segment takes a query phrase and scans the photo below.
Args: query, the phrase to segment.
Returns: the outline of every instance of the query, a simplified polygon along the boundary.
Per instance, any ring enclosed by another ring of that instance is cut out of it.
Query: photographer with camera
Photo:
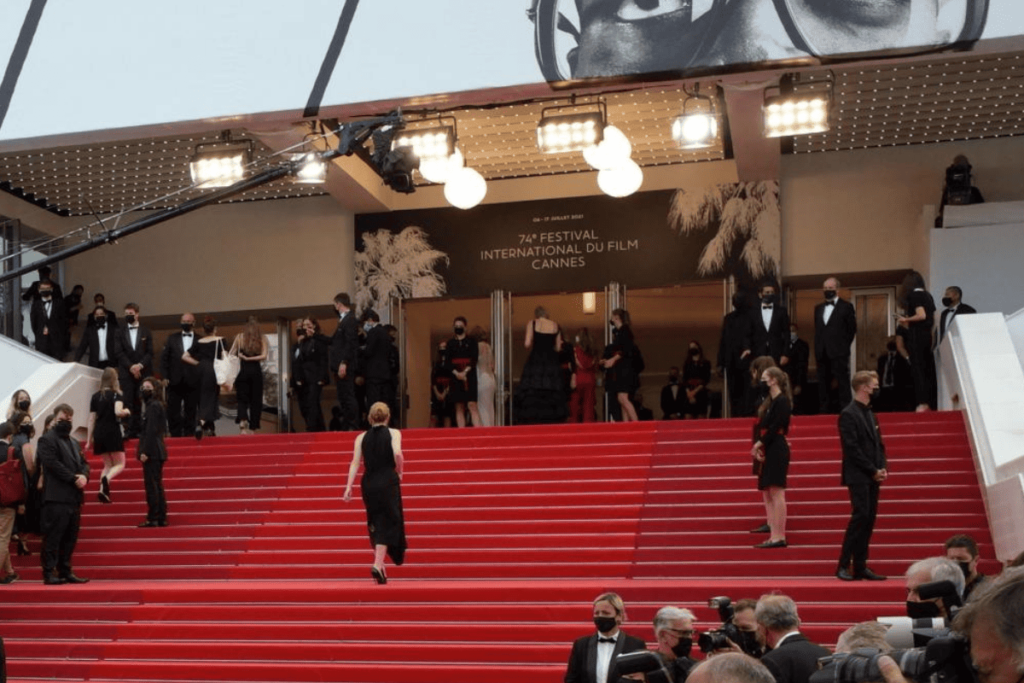
[[[718,654],[731,652],[750,655],[759,658],[763,656],[765,649],[764,638],[759,629],[755,616],[757,601],[752,599],[742,599],[733,605],[729,597],[722,596],[709,599],[708,606],[717,609],[722,625],[719,629],[702,633],[697,642],[702,653],[709,654]]]
[[[755,618],[765,634],[767,645],[771,648],[761,659],[775,678],[776,683],[807,683],[811,675],[818,670],[818,660],[831,654],[827,649],[811,642],[799,632],[800,621],[795,602],[786,595],[764,595],[758,602],[755,612]]]
[[[965,582],[965,578],[958,564],[944,557],[930,557],[912,564],[905,574],[907,596],[906,600],[907,616],[914,619],[941,617],[950,620],[961,605]],[[942,593],[941,589],[927,592],[924,596],[918,591],[926,585],[930,587],[939,582],[949,582],[946,597],[939,597]]]

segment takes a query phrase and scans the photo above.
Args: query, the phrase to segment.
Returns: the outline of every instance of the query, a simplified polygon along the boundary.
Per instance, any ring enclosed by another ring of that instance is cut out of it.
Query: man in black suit
[[[334,306],[340,317],[339,322],[332,337],[328,356],[329,368],[335,378],[343,431],[353,431],[359,429],[360,412],[355,393],[354,382],[359,344],[358,339],[358,323],[354,314],[351,310],[351,300],[348,293],[343,292],[334,296]]]
[[[386,327],[381,325],[379,315],[373,309],[367,309],[362,316],[366,338],[361,365],[362,372],[366,385],[366,403],[368,407],[377,402],[383,402],[388,405],[392,415],[395,415],[395,387],[392,380],[391,357],[391,338]]]
[[[880,485],[887,477],[887,461],[876,417],[870,409],[870,402],[880,391],[878,375],[873,371],[861,371],[855,374],[852,382],[854,399],[839,415],[838,425],[843,455],[842,472],[842,484],[848,488],[852,509],[851,517],[846,530],[836,573],[837,578],[845,581],[860,580],[883,580],[887,577],[876,574],[867,567],[868,549],[876,518]]]
[[[128,429],[128,436],[134,438],[139,434],[141,426],[141,412],[139,403],[140,389],[143,379],[151,374],[154,354],[152,334],[149,329],[141,325],[139,315],[140,309],[138,303],[128,303],[124,308],[125,324],[112,333],[118,341],[115,358],[125,406],[132,410]]]
[[[771,282],[764,282],[759,290],[760,302],[749,314],[748,343],[745,348],[749,350],[751,359],[763,356],[771,356],[780,367],[784,369],[790,360],[785,354],[789,342],[790,322],[786,309],[779,304],[777,286]]]
[[[107,326],[107,311],[101,306],[97,306],[93,312],[94,325],[86,327],[79,344],[74,353],[72,361],[79,362],[82,356],[88,352],[88,365],[94,368],[103,369],[116,366],[116,354],[117,338],[116,329]]]
[[[799,337],[798,325],[791,323],[789,341],[785,354],[790,362],[783,368],[789,378],[793,399],[793,414],[804,414],[811,412],[805,393],[808,372],[810,351],[808,343]]]
[[[30,312],[31,325],[35,339],[35,349],[57,360],[61,360],[65,354],[67,337],[67,321],[63,298],[56,294],[57,290],[52,282],[45,280],[39,283],[38,292],[39,298],[33,300]]]
[[[660,397],[660,405],[663,415],[662,420],[676,420],[683,419],[683,411],[686,398],[686,393],[683,387],[679,385],[680,371],[678,367],[674,366],[669,369],[668,380],[668,384],[662,389]]]
[[[973,314],[977,312],[974,308],[966,304],[962,303],[962,291],[960,287],[956,286],[947,287],[941,302],[945,306],[940,318],[940,329],[938,343],[942,340],[948,327],[952,322],[955,316],[966,314]]]
[[[180,320],[181,331],[170,334],[161,352],[160,365],[161,376],[167,381],[167,404],[169,431],[171,436],[177,437],[192,434],[196,426],[196,416],[199,396],[200,370],[199,366],[188,364],[183,359],[185,352],[189,351],[197,340],[194,330],[195,318],[192,313],[184,313]]]
[[[52,296],[63,299],[62,290],[58,283],[52,281],[52,269],[48,266],[43,266],[37,270],[39,279],[32,283],[28,289],[23,292],[22,296],[22,300],[27,302],[38,300],[40,297],[39,287],[45,282],[49,283],[53,292]]]
[[[879,355],[877,362],[877,372],[880,383],[880,396],[871,402],[876,412],[895,412],[912,411],[914,407],[913,380],[907,352],[901,336],[897,334],[889,337],[886,343],[886,353]]]
[[[818,659],[831,654],[829,650],[811,642],[799,632],[800,621],[795,602],[786,595],[764,595],[759,599],[755,612],[755,618],[765,633],[767,643],[771,649],[760,659],[773,675],[777,683],[807,683],[811,675],[818,670]]]
[[[619,683],[614,671],[615,661],[619,654],[647,649],[644,641],[627,634],[619,629],[625,617],[625,608],[621,597],[614,593],[604,593],[596,598],[593,603],[593,620],[598,632],[578,639],[573,643],[563,683]]]
[[[840,282],[831,276],[823,283],[825,301],[816,306],[814,311],[815,329],[815,354],[817,366],[820,407],[820,414],[837,413],[851,401],[850,383],[850,348],[856,335],[857,327],[854,305],[838,297]]]
[[[55,408],[53,426],[40,437],[37,446],[37,459],[42,468],[44,484],[40,522],[44,539],[41,556],[43,580],[46,585],[88,582],[72,572],[71,558],[76,545],[79,532],[84,489],[88,481],[90,469],[76,441],[70,437],[74,411],[70,405],[60,404]]]
[[[689,610],[667,605],[657,612],[653,620],[654,633],[657,644],[656,651],[667,669],[673,674],[672,680],[681,683],[686,680],[688,673],[697,664],[690,656],[693,644],[695,615]]]
[[[748,345],[750,319],[747,297],[743,292],[735,292],[732,297],[733,310],[723,318],[717,361],[718,374],[725,374],[731,417],[742,415],[746,387],[750,380],[749,373],[749,366],[751,359]]]

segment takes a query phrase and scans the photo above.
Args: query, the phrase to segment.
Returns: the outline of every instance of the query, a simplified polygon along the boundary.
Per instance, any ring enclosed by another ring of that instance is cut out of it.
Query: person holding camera
[[[776,683],[808,683],[810,677],[818,668],[818,660],[831,654],[827,649],[811,642],[799,632],[800,621],[795,602],[786,595],[766,595],[761,597],[755,610],[755,618],[765,634],[767,644],[771,649],[761,659],[775,678]]]
[[[914,563],[906,570],[907,616],[913,619],[942,617],[950,620],[954,615],[954,609],[959,608],[962,603],[966,579],[958,564],[954,561],[941,556],[927,558]],[[938,594],[933,596],[931,592],[922,595],[925,584],[934,584],[938,582],[949,582],[949,594],[945,598]]]

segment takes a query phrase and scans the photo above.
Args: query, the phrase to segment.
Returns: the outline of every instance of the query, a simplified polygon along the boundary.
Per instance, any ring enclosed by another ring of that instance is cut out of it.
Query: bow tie
[[[185,337],[191,337],[193,336],[192,333],[182,333],[182,336]]]
[[[762,305],[762,309],[765,310],[771,310],[773,309],[773,305]]]
[[[601,643],[610,643],[614,644],[616,642],[616,638],[606,637],[599,637],[598,642]]]
[[[826,301],[825,304],[827,306],[834,306],[836,302],[832,301]]]

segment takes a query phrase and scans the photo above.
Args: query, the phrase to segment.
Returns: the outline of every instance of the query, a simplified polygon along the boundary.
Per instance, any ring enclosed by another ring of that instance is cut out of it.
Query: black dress
[[[621,356],[617,362],[605,371],[605,384],[606,392],[610,394],[626,393],[632,395],[639,385],[637,374],[634,369],[634,364],[637,352],[632,331],[627,324],[613,330],[612,343],[606,347],[603,357],[607,359],[612,358],[617,353]]]
[[[93,395],[90,404],[90,411],[96,415],[93,433],[93,451],[98,454],[124,452],[123,436],[120,423],[115,411],[115,404],[119,401],[123,403],[123,395],[110,391],[100,391]]]
[[[396,565],[403,564],[407,545],[405,533],[400,484],[392,446],[390,430],[385,425],[377,425],[365,432],[361,447],[364,471],[360,484],[361,494],[367,514],[367,522],[371,546],[385,545],[389,556]]]
[[[199,364],[200,376],[198,410],[198,418],[208,425],[214,423],[220,417],[219,410],[219,398],[220,388],[217,382],[213,363],[215,358],[219,357],[221,342],[217,341],[210,342],[196,342],[188,352]]]
[[[790,401],[783,393],[770,402],[768,409],[755,426],[754,442],[760,441],[764,446],[765,457],[758,479],[758,490],[764,490],[772,486],[786,489],[788,469],[790,460],[790,451],[786,436],[788,432],[792,410]]]
[[[907,297],[906,315],[913,316],[918,308],[923,308],[925,312],[925,320],[909,323],[909,333],[906,339],[914,386],[915,401],[916,405],[927,404],[935,410],[937,399],[937,386],[936,369],[932,345],[932,333],[934,325],[935,303],[929,292],[922,290],[914,290]]]
[[[568,397],[560,358],[556,348],[557,339],[560,332],[546,333],[537,332],[533,320],[533,344],[523,369],[515,397],[514,416],[516,424],[548,424],[565,422],[568,416]]]
[[[27,468],[23,468],[24,483],[26,487],[27,497],[25,504],[25,512],[16,515],[14,530],[19,534],[28,533],[40,534],[41,530],[40,525],[40,517],[42,504],[41,495],[38,485],[41,474],[41,469],[37,460],[34,474],[30,475]],[[30,442],[29,436],[19,432],[12,437],[11,445],[14,449],[16,457],[24,462],[23,447]]]
[[[711,366],[710,362],[702,358],[697,361],[687,360],[683,368],[683,388],[691,391],[699,387],[695,397],[695,402],[691,403],[684,395],[683,400],[682,413],[702,417],[707,414],[708,398],[707,386],[710,382],[711,376]]]

